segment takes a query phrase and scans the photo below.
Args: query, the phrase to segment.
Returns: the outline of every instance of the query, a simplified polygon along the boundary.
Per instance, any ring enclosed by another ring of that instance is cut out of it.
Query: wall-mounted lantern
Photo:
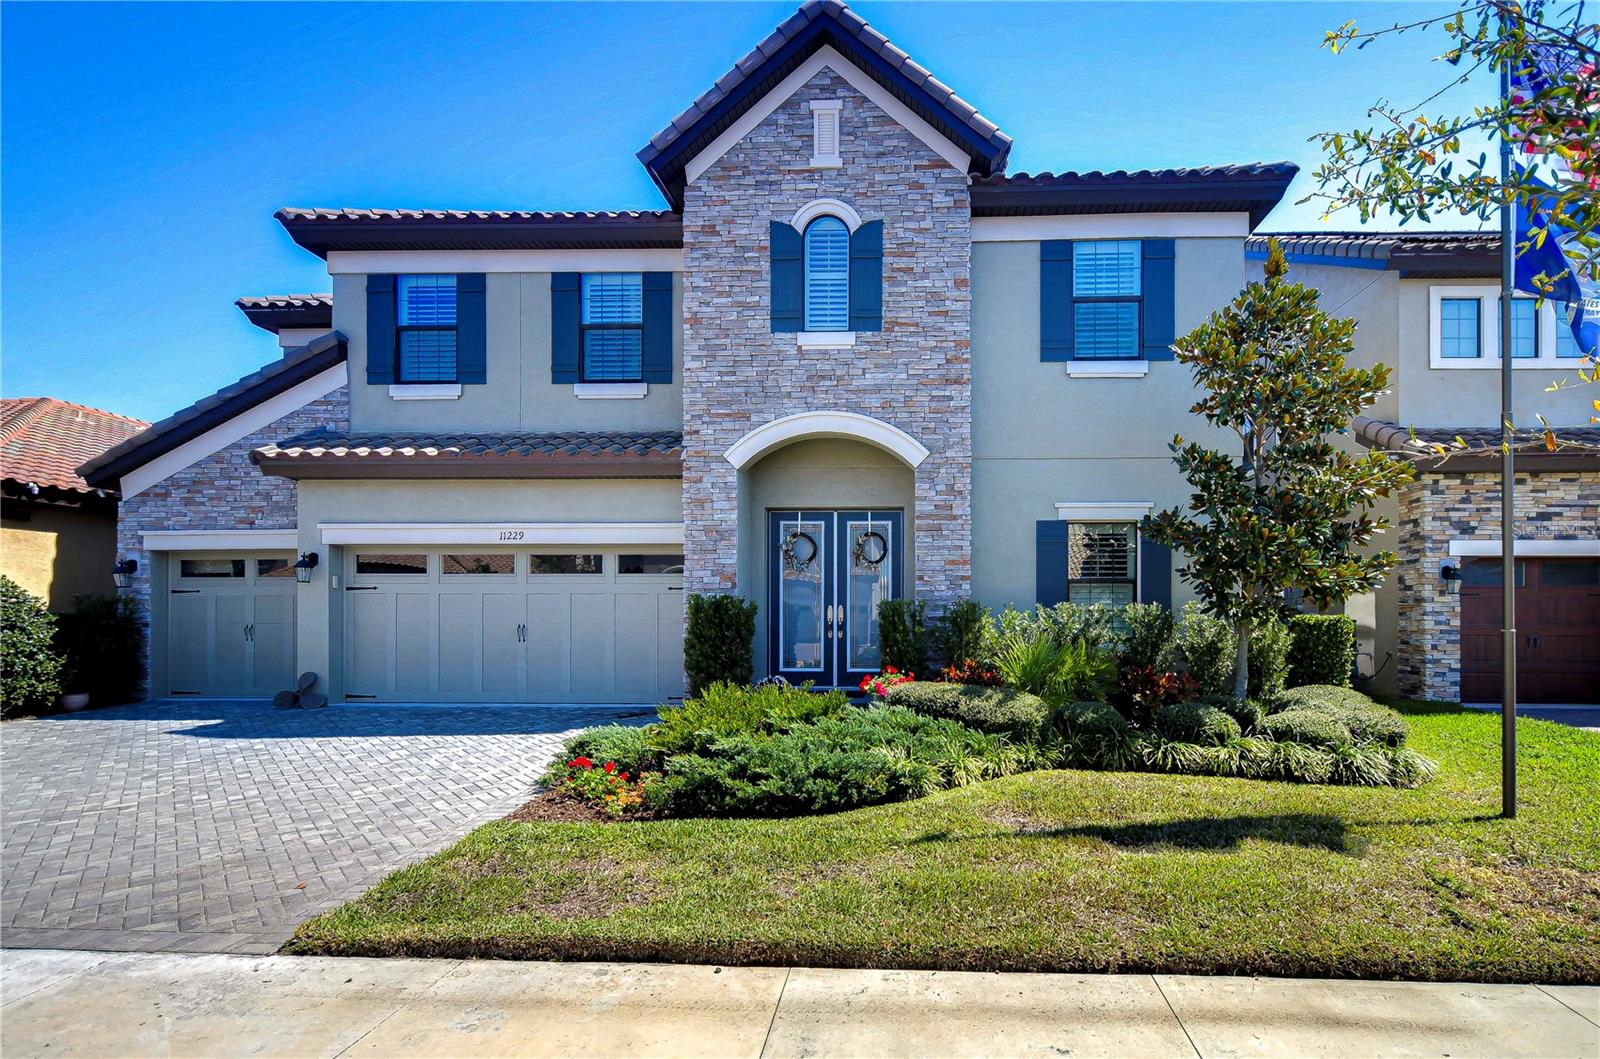
[[[1441,565],[1440,575],[1445,587],[1446,592],[1451,595],[1458,595],[1461,589],[1462,577],[1460,566],[1451,562],[1447,562]]]
[[[304,584],[311,581],[313,572],[319,562],[319,556],[317,552],[306,552],[300,554],[299,558],[294,565],[294,570],[297,582]]]
[[[118,561],[114,566],[112,571],[115,587],[120,590],[130,588],[132,581],[132,577],[139,567],[136,559],[126,558]]]

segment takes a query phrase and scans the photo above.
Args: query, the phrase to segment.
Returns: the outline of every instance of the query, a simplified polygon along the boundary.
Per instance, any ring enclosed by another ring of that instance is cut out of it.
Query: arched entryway
[[[728,457],[739,469],[739,582],[742,594],[759,604],[756,668],[761,675],[780,674],[795,682],[810,680],[820,686],[854,686],[865,673],[879,670],[877,603],[910,594],[914,581],[915,467],[927,454],[918,442],[892,425],[850,413],[805,413],[756,429],[729,450]]]

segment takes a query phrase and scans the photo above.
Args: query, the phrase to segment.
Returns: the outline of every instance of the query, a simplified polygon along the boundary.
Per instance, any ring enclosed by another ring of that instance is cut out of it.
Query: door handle
[[[834,635],[835,607],[831,604],[826,607],[824,619],[825,637],[831,639]]]
[[[252,628],[249,624],[242,626],[243,639],[248,643],[251,639],[251,634]]]

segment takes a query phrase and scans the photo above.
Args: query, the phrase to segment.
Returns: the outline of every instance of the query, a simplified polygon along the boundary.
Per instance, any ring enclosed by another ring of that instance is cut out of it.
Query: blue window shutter
[[[1067,601],[1067,555],[1068,521],[1055,520],[1041,520],[1036,523],[1036,603],[1046,606],[1050,606]]]
[[[1151,361],[1169,361],[1175,358],[1170,347],[1175,340],[1175,302],[1174,239],[1147,239],[1142,241],[1142,346],[1144,359]]]
[[[1040,243],[1040,361],[1045,362],[1067,362],[1073,359],[1074,336],[1073,257],[1072,242],[1063,240],[1048,240]]]
[[[803,245],[801,233],[786,223],[774,221],[770,223],[771,254],[770,269],[771,296],[770,300],[771,328],[774,333],[803,331],[804,302]]]
[[[674,325],[672,272],[646,272],[642,279],[642,381],[646,383],[669,383],[673,381],[673,335]]]
[[[1172,605],[1172,556],[1170,546],[1146,538],[1141,534],[1139,542],[1140,553],[1139,580],[1139,592],[1140,602],[1162,604],[1170,610]]]
[[[883,243],[883,221],[875,220],[862,224],[849,238],[849,330],[854,331],[882,331]]]
[[[581,274],[574,272],[552,273],[551,282],[551,364],[553,384],[575,384],[580,381],[579,362],[581,307]]]
[[[368,384],[387,385],[394,382],[396,349],[395,275],[391,274],[372,274],[367,276],[366,287],[367,296],[366,361]]]
[[[462,384],[486,384],[486,292],[485,275],[481,273],[456,275],[457,313],[457,381]]]

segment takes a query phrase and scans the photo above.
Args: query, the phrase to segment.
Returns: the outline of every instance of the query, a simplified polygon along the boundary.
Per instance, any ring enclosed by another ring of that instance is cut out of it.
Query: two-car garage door
[[[656,702],[683,694],[683,595],[681,554],[600,551],[534,552],[503,549],[353,549],[347,551],[343,604],[345,695],[356,701]]]

